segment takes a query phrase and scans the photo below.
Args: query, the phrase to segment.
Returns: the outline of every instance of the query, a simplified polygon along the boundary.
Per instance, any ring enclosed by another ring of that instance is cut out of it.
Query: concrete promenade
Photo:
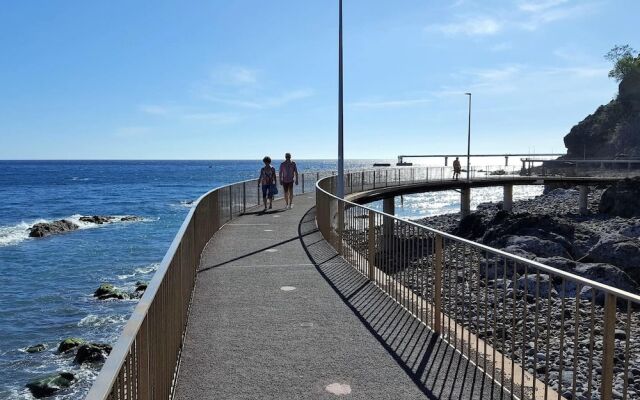
[[[176,387],[175,399],[421,399],[482,399],[501,398],[500,388],[392,300],[338,256],[317,231],[313,207],[315,200],[313,193],[296,197],[294,210],[283,210],[284,203],[277,201],[270,212],[252,211],[224,226],[206,247],[200,265]]]

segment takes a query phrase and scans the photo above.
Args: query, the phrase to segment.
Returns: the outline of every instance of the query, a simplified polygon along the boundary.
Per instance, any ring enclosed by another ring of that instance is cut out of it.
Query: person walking
[[[285,161],[280,164],[279,171],[279,178],[284,191],[285,207],[289,209],[293,208],[293,184],[298,185],[298,174],[297,167],[295,162],[291,160],[291,154],[286,152],[285,157]]]
[[[258,182],[259,188],[261,185],[264,208],[266,212],[267,208],[272,209],[272,205],[274,194],[277,194],[277,180],[275,168],[271,166],[271,159],[268,155],[263,158],[264,167],[261,168],[259,177]],[[269,200],[269,204],[267,207],[267,198]]]
[[[454,169],[453,176],[454,180],[458,180],[461,170],[461,164],[458,157],[457,156],[453,163],[453,171]]]

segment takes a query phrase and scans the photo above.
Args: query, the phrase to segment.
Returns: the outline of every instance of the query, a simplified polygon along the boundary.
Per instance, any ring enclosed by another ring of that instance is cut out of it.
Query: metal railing
[[[111,399],[167,399],[172,398],[190,305],[201,255],[207,243],[223,225],[252,207],[259,206],[261,202],[261,192],[257,185],[257,179],[221,186],[205,194],[197,200],[185,219],[147,288],[124,328],[122,333],[86,397],[94,400]],[[333,173],[324,171],[299,174],[299,184],[294,189],[294,193],[299,194],[315,190],[316,181]]]
[[[333,176],[318,181],[316,193],[317,224],[324,237],[347,261],[508,391],[514,399],[611,398],[631,399],[640,397],[640,347],[636,345],[640,336],[639,296],[545,265],[338,198],[334,195],[337,177]],[[406,185],[420,180],[429,181],[443,179],[449,169],[432,170],[421,167],[358,172],[345,174],[344,190],[349,194],[385,185]],[[474,179],[483,178],[476,173]]]

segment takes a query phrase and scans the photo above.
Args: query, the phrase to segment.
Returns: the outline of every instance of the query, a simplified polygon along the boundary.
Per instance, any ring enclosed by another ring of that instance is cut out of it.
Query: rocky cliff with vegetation
[[[606,57],[615,63],[609,76],[619,81],[619,92],[616,98],[607,104],[600,106],[597,110],[575,126],[571,130],[564,138],[568,159],[579,158],[589,158],[640,157],[640,55],[635,55],[635,51],[627,46],[620,47],[616,46]]]

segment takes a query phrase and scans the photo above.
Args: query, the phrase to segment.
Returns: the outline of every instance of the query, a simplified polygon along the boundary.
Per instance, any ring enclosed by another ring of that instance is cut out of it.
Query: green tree
[[[614,64],[612,69],[609,73],[608,76],[615,79],[619,82],[632,71],[640,72],[640,53],[639,53],[628,45],[616,45],[605,55],[605,59],[609,60]]]

